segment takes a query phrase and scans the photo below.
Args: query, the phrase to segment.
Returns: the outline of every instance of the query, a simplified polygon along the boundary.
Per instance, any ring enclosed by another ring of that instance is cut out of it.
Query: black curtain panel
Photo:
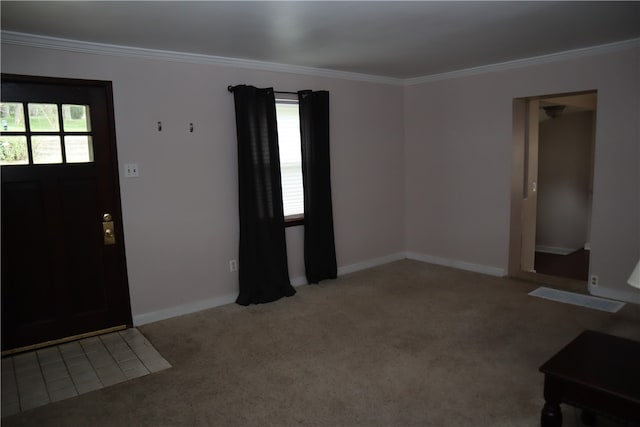
[[[302,91],[298,92],[302,151],[302,164],[304,195],[304,255],[306,276],[309,283],[317,283],[322,280],[337,278],[337,270],[333,223],[330,170],[329,129],[329,91]]]
[[[260,89],[250,86],[240,85],[233,88],[235,104],[238,151],[240,237],[239,254],[239,295],[236,302],[241,305],[245,305],[270,302],[285,296],[291,296],[296,293],[290,282],[287,259],[283,207],[274,92],[272,88]]]

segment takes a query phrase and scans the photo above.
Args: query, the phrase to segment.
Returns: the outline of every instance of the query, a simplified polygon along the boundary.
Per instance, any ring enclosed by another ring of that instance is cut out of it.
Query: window
[[[284,215],[286,225],[300,225],[304,217],[304,196],[302,174],[302,162],[298,99],[276,99],[276,110],[280,159]]]
[[[89,107],[84,105],[11,102],[1,102],[0,107],[1,131],[0,138],[0,165],[56,164],[67,163],[88,163],[93,162],[93,147],[89,114]]]

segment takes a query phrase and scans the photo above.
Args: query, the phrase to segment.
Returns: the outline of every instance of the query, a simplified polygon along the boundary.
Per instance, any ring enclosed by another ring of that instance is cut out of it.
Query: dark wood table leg
[[[558,427],[562,426],[563,419],[560,404],[562,400],[562,382],[550,375],[545,375],[544,386],[544,394],[545,404],[541,413],[541,427]]]
[[[541,417],[541,427],[558,427],[562,426],[562,414],[560,404],[554,403],[546,402],[542,410]]]

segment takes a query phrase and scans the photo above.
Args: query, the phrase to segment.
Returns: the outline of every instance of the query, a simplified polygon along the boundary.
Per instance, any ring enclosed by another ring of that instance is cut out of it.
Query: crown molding
[[[607,44],[565,51],[556,53],[441,73],[406,79],[372,75],[318,68],[300,66],[253,60],[143,48],[90,42],[7,31],[1,31],[1,43],[30,47],[52,49],[74,52],[139,58],[234,67],[264,71],[279,72],[384,84],[410,86],[444,80],[513,69],[542,64],[619,51],[640,46],[640,38],[633,39]]]
[[[549,63],[608,53],[634,48],[640,47],[640,38],[637,38],[618,42],[565,51],[539,56],[504,62],[436,74],[413,78],[404,79],[404,85],[409,86],[443,80],[469,76],[487,73],[514,69],[536,65]]]
[[[90,42],[7,31],[1,31],[1,40],[3,44],[41,48],[83,53],[119,56],[200,64],[226,66],[265,71],[289,73],[367,82],[395,85],[402,85],[404,80],[396,78],[333,70],[260,61],[200,54],[178,52]]]

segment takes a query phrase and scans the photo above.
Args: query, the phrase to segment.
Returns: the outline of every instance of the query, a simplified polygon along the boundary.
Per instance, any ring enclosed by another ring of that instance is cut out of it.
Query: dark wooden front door
[[[111,82],[43,78],[2,74],[2,87],[0,155],[1,173],[2,351],[119,326],[132,324],[123,241]]]

